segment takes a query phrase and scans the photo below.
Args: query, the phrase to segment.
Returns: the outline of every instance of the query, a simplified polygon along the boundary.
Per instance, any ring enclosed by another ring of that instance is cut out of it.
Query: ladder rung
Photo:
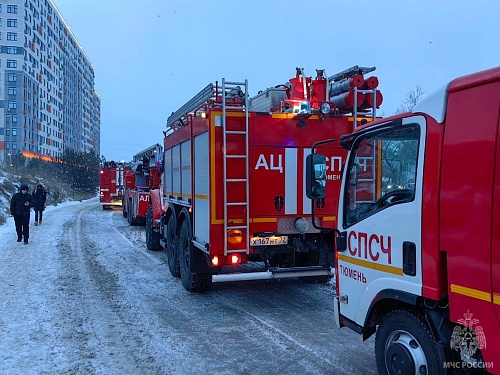
[[[227,228],[230,229],[248,229],[248,227],[246,226],[229,226],[228,224]]]
[[[227,179],[226,182],[245,182],[248,180],[246,179]]]
[[[240,86],[240,87],[245,85],[245,82],[239,82],[225,81],[225,84],[226,86],[231,85]]]
[[[248,133],[245,131],[234,131],[226,130],[226,134],[240,134],[245,135]]]
[[[232,159],[238,158],[242,158],[244,159],[248,156],[244,155],[226,155],[226,158],[234,158]]]
[[[226,205],[229,206],[236,206],[247,205],[247,202],[227,202]]]

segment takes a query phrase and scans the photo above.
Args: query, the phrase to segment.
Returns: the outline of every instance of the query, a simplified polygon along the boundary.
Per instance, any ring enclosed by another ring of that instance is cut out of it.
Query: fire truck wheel
[[[440,359],[438,353],[437,345],[429,328],[425,321],[415,313],[407,310],[396,310],[387,314],[383,319],[377,331],[375,342],[375,351],[378,370],[380,375],[411,374],[444,374],[444,359]]]
[[[133,217],[131,207],[130,201],[129,204],[127,206],[127,218],[129,225],[133,226],[133,225],[137,224],[136,223]]]
[[[180,273],[179,256],[178,247],[176,243],[176,231],[175,233],[176,225],[176,219],[175,212],[172,212],[168,220],[167,226],[166,241],[166,247],[169,270],[174,277],[180,277]]]
[[[201,251],[191,251],[193,246],[191,241],[192,237],[191,228],[189,219],[185,219],[182,224],[181,227],[179,239],[179,254],[181,278],[183,286],[187,291],[194,292],[200,292],[209,290],[212,285],[212,277],[210,274],[200,273],[194,273],[190,271],[190,265],[193,260],[191,256],[201,255]]]
[[[148,208],[146,219],[146,241],[147,249],[150,250],[159,250],[161,249],[160,240],[160,235],[158,232],[154,231],[153,224],[153,219],[152,208],[150,205]]]
[[[124,218],[127,218],[128,214],[127,216],[127,212],[125,208],[125,205],[122,201],[122,214]]]

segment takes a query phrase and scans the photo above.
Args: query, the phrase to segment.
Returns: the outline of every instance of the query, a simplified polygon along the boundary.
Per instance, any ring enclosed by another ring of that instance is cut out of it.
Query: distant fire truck
[[[123,197],[123,206],[122,204],[123,215],[128,221],[129,225],[145,224],[147,214],[149,205],[149,192],[151,188],[158,189],[160,181],[160,161],[163,156],[163,146],[156,144],[134,155],[130,168],[126,171],[124,176],[125,186],[125,191]]]
[[[183,285],[188,291],[208,290],[214,282],[294,277],[326,281],[331,277],[332,255],[329,244],[334,239],[322,234],[315,226],[336,224],[337,203],[335,199],[313,201],[317,211],[315,224],[311,218],[311,202],[305,195],[305,161],[314,143],[329,136],[349,133],[362,121],[372,121],[382,100],[376,77],[366,75],[376,69],[356,66],[330,77],[322,70],[318,70],[315,78],[307,77],[302,69],[297,68],[295,77],[286,83],[260,92],[251,99],[248,94],[248,82],[231,82],[224,80],[207,86],[168,118],[164,141],[163,171],[160,189],[150,190],[151,205],[146,224],[147,249],[166,249],[171,274],[181,278]],[[327,193],[335,196],[339,193],[341,167],[347,153],[340,145],[320,149],[329,156]],[[263,269],[252,272],[243,272],[241,265],[251,261],[261,262]]]
[[[122,163],[117,163],[113,161],[103,163],[100,169],[100,203],[104,209],[109,209],[117,206],[121,206],[124,192],[124,174],[128,168]]]
[[[366,339],[376,332],[375,353],[379,374],[469,374],[484,370],[500,375],[500,68],[496,68],[457,78],[416,105],[411,112],[372,122],[340,138],[340,143],[349,153],[345,164],[340,195],[329,195],[327,178],[330,156],[312,152],[307,163],[307,193],[313,200],[339,200],[337,227],[323,228],[325,235],[336,231],[336,296],[334,306],[335,323],[352,329]]]

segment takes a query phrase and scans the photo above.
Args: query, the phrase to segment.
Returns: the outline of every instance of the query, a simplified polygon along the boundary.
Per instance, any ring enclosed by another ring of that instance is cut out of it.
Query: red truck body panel
[[[498,227],[500,198],[498,194],[500,148],[499,144],[500,80],[500,68],[457,79],[450,85],[443,143],[440,206],[440,250],[447,252],[447,269],[451,320],[456,322],[466,321],[476,329],[482,329],[486,342],[482,351],[485,362],[497,360],[500,352],[500,327],[498,317],[500,310],[500,248]]]

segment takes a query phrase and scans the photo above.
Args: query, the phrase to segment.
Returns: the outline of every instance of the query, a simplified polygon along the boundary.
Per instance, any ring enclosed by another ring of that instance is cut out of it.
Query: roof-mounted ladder
[[[185,119],[185,116],[199,107],[213,97],[215,92],[214,84],[209,84],[202,90],[190,100],[179,109],[171,114],[167,119],[167,128],[173,128],[178,121],[182,123]]]

